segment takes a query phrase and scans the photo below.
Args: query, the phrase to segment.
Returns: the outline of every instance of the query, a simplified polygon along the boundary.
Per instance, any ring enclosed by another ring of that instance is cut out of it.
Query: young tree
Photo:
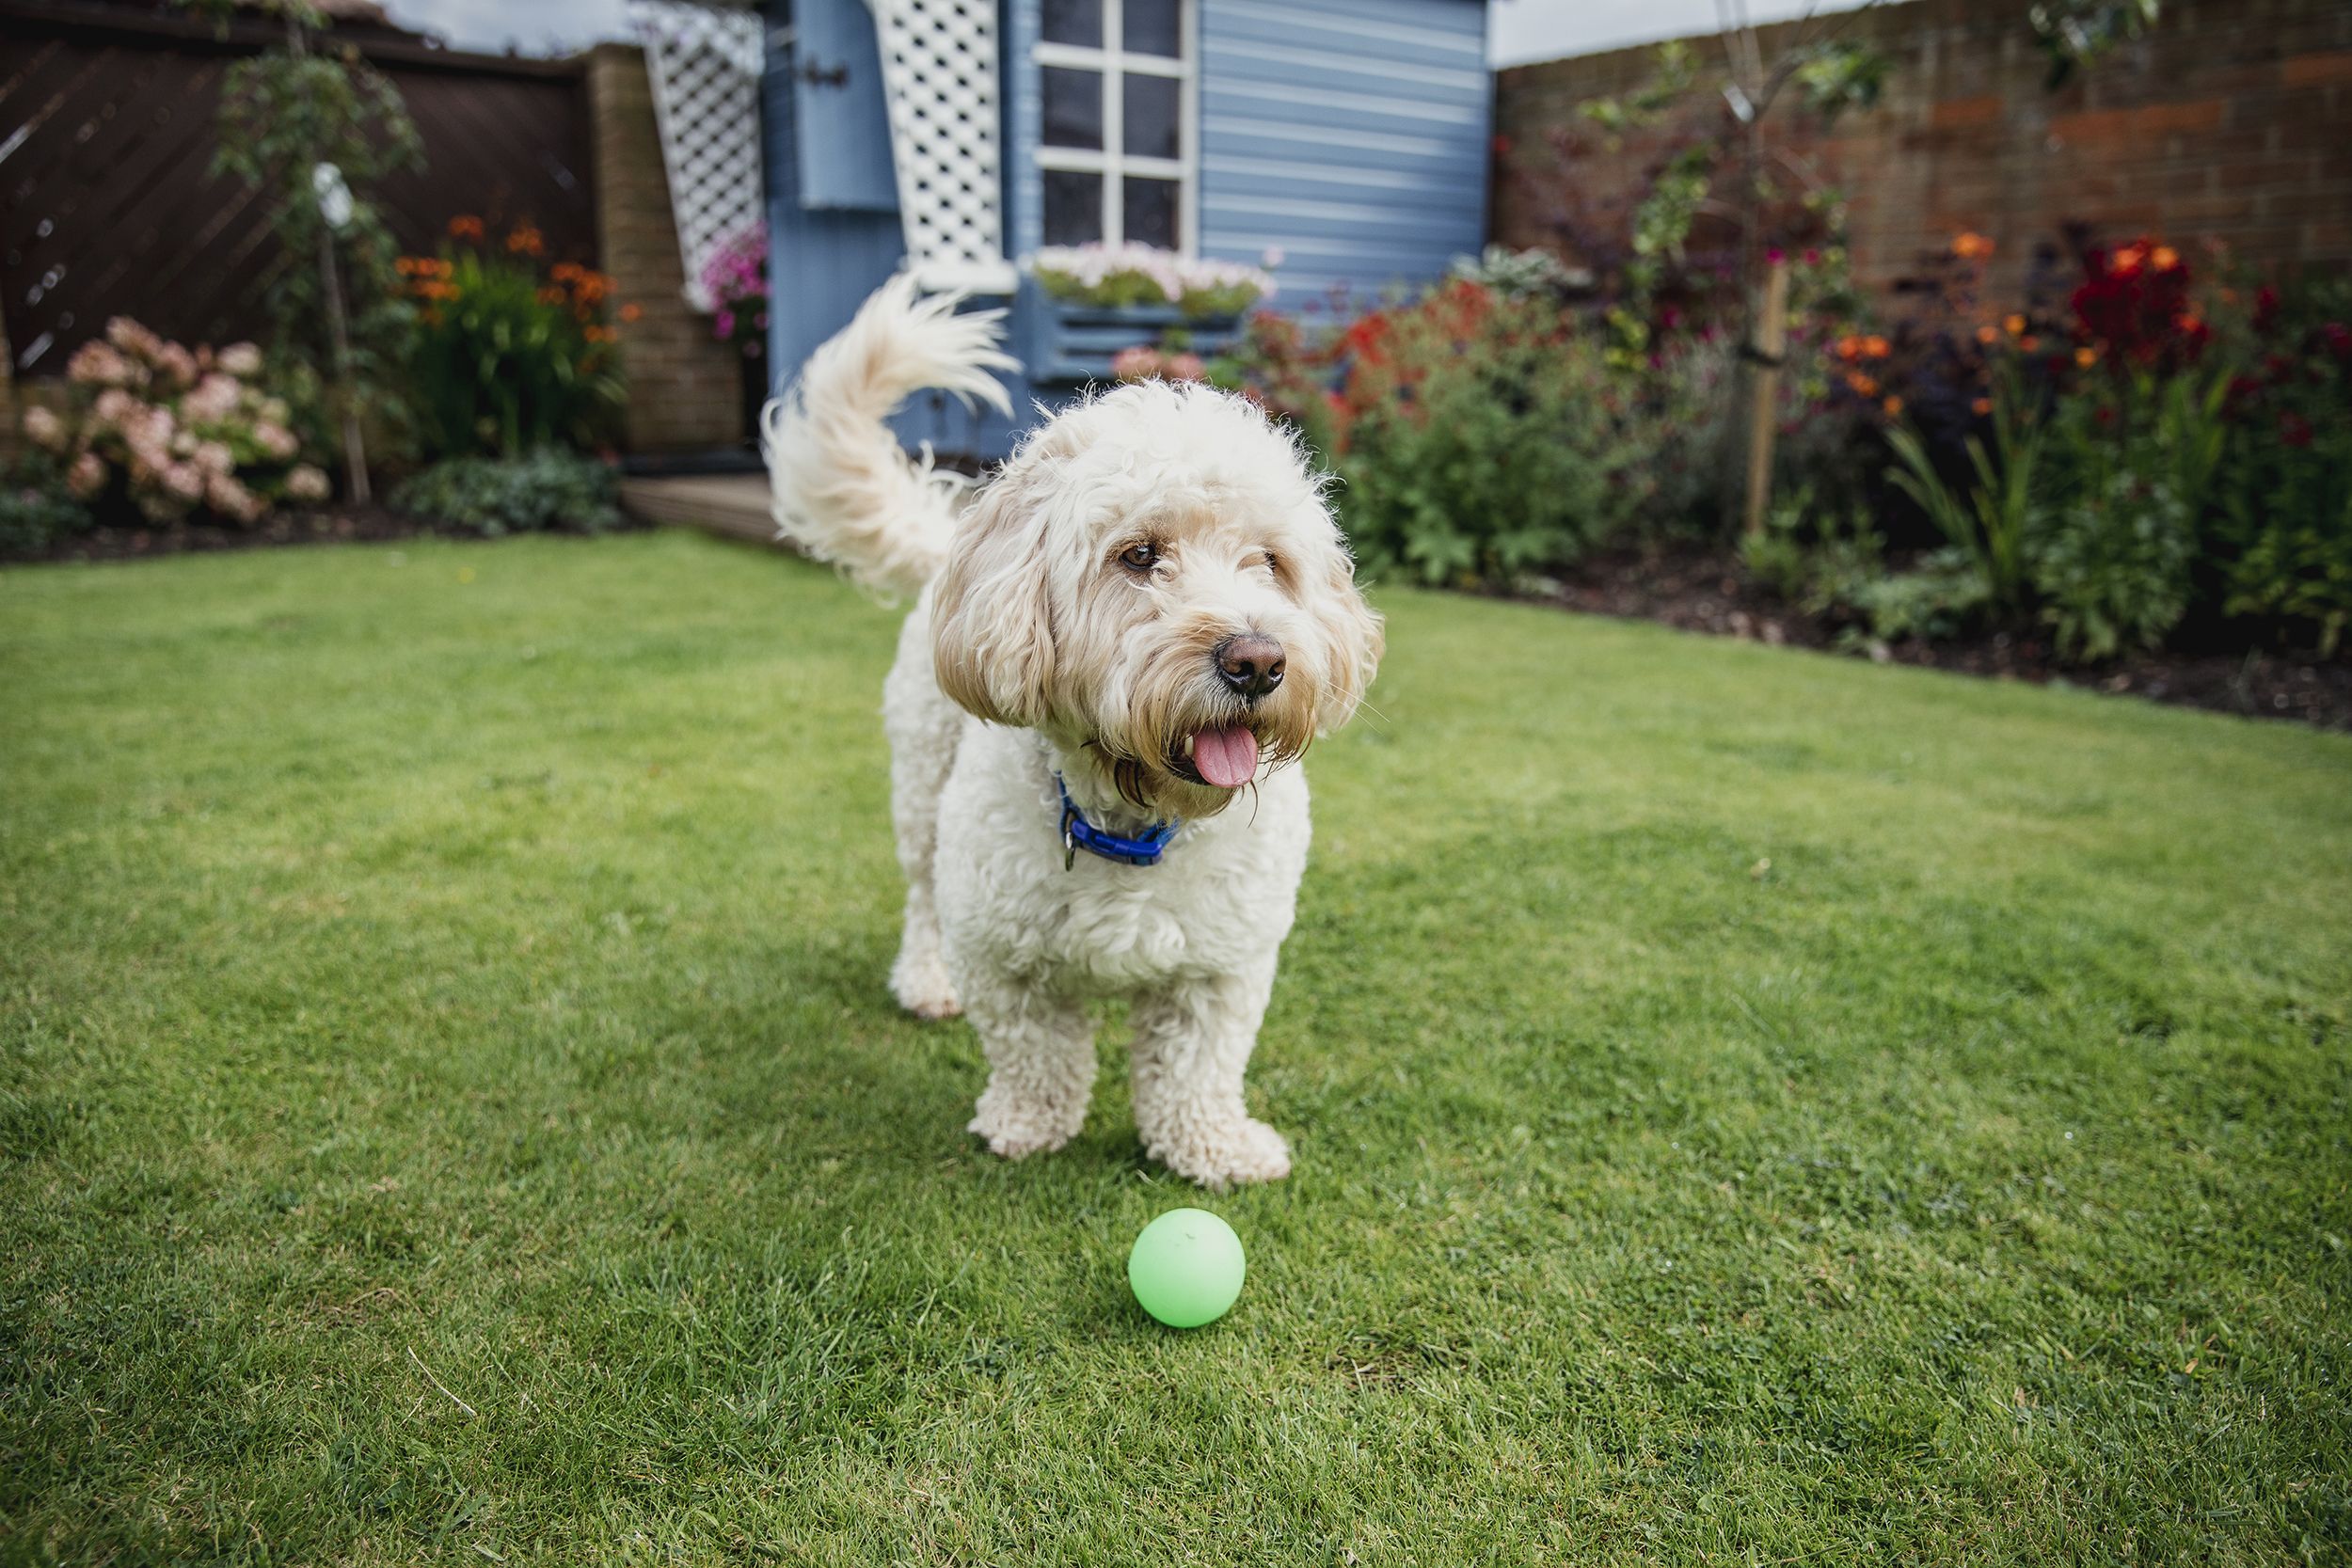
[[[394,264],[398,250],[371,196],[377,181],[395,170],[422,166],[421,143],[396,88],[351,47],[322,46],[326,18],[307,0],[271,0],[284,24],[286,46],[238,63],[230,72],[222,103],[216,169],[241,179],[269,200],[271,222],[288,260],[270,289],[280,350],[313,367],[327,388],[327,413],[342,434],[348,497],[363,503],[370,496],[362,421],[397,407],[391,379],[410,320]]]

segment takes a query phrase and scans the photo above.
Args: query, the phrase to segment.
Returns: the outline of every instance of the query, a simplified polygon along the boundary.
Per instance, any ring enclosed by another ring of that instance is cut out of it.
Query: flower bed
[[[1041,249],[1025,263],[1037,292],[1026,313],[1031,326],[1026,360],[1033,379],[1049,385],[1113,379],[1115,358],[1121,351],[1141,344],[1159,344],[1207,354],[1224,353],[1234,344],[1243,313],[1275,294],[1277,285],[1268,271],[1238,263],[1187,258],[1145,245],[1092,245]]]
[[[192,349],[162,338],[127,317],[109,322],[105,338],[84,343],[68,364],[73,401],[63,414],[37,404],[24,416],[24,435],[60,466],[66,491],[98,515],[124,504],[151,523],[172,524],[202,511],[237,524],[252,524],[278,499],[310,502],[326,499],[330,488],[324,471],[303,461],[288,402],[261,388],[263,356],[250,342]]]

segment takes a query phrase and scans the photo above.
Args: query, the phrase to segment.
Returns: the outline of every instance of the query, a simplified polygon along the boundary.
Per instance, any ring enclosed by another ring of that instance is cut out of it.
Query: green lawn
[[[1250,1246],[1249,1287],[1226,1323],[1186,1337],[1144,1321],[1124,1293],[1124,1246],[1152,1214],[1196,1197],[1140,1159],[1111,1030],[1089,1132],[1059,1156],[1000,1164],[961,1132],[983,1071],[969,1028],[901,1018],[883,987],[898,921],[877,702],[897,617],[807,564],[674,534],[605,540],[323,548],[0,573],[0,1561],[1089,1563],[2345,1561],[2352,1521],[2352,738],[1396,591],[1376,719],[1315,750],[1319,836],[1251,1090],[1297,1151],[1292,1180],[1212,1201]]]

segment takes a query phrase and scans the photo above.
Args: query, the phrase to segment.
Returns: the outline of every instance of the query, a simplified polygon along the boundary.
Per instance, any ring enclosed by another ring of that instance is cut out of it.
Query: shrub
[[[28,452],[15,459],[0,476],[0,555],[30,555],[40,552],[57,540],[87,531],[93,522],[89,510],[68,490],[54,463]]]
[[[2224,609],[2230,614],[2271,617],[2307,630],[2324,652],[2334,653],[2352,616],[2352,287],[2342,283],[2307,293],[2296,311],[2265,289],[2256,298],[2253,316],[2261,355],[2251,372],[2232,382],[2228,393],[2233,436],[2217,473]]]
[[[393,504],[402,511],[446,521],[487,538],[517,532],[565,531],[597,533],[618,526],[621,520],[612,471],[605,463],[557,448],[546,448],[515,459],[467,457],[441,461],[407,480],[393,495]]]
[[[250,343],[190,349],[157,335],[127,317],[109,321],[105,338],[84,342],[67,364],[74,403],[64,416],[37,405],[23,418],[25,436],[51,455],[72,498],[98,510],[125,501],[151,523],[174,523],[200,511],[239,525],[256,521],[275,500],[324,501],[330,492],[325,472],[304,462],[285,399],[265,393],[256,383],[263,368],[261,351]]]
[[[1400,564],[1426,581],[1501,580],[1567,562],[1625,531],[1658,489],[1652,463],[1662,442],[1662,422],[1635,380],[1612,365],[1606,346],[1547,301],[1500,298],[1481,285],[1459,279],[1438,285],[1411,305],[1361,315],[1343,333],[1344,376],[1330,411],[1343,517],[1359,554],[1372,565]]]
[[[1518,250],[1502,245],[1489,245],[1476,257],[1455,257],[1448,275],[1483,286],[1507,297],[1538,296],[1562,297],[1592,282],[1589,273],[1573,272],[1549,252],[1534,247]]]
[[[635,307],[612,308],[612,280],[603,274],[564,261],[541,274],[536,260],[544,247],[536,230],[523,224],[508,233],[504,255],[470,245],[447,245],[438,257],[403,257],[398,264],[421,308],[412,367],[419,429],[429,451],[437,455],[494,454],[512,458],[554,443],[592,448],[602,443],[624,402],[615,327],[610,319],[633,320]],[[461,216],[451,224],[453,241],[479,239],[481,221]]]
[[[1042,248],[1028,260],[1027,267],[1046,294],[1057,299],[1103,308],[1174,305],[1188,320],[1236,316],[1276,294],[1275,279],[1265,270],[1238,263],[1181,257],[1171,252],[1142,245],[1105,245],[1100,244]]]

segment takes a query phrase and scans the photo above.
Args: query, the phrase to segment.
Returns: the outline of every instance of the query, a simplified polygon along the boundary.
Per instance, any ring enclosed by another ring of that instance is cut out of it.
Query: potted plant
[[[1113,379],[1112,359],[1120,351],[1178,334],[1195,354],[1220,354],[1234,341],[1243,314],[1275,293],[1275,281],[1267,271],[1242,263],[1188,258],[1143,245],[1044,247],[1024,264],[1033,294],[1025,313],[1031,325],[1027,360],[1033,380],[1042,383],[1068,383]]]

